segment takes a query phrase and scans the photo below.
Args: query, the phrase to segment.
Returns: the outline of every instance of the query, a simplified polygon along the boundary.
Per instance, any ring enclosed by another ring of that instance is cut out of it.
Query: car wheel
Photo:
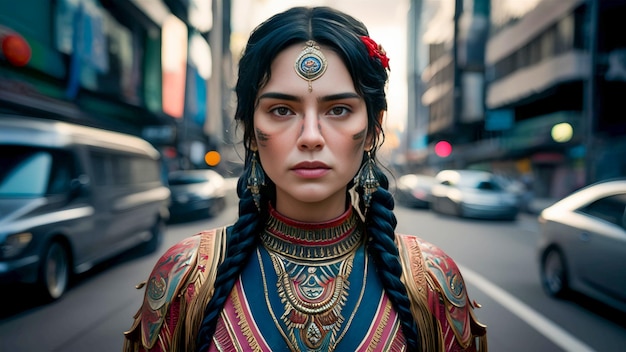
[[[561,252],[553,248],[547,250],[543,256],[543,260],[541,268],[541,280],[544,291],[550,296],[560,298],[564,298],[567,294],[568,290],[567,273],[565,261]]]
[[[58,300],[66,291],[69,281],[70,272],[69,267],[69,257],[66,248],[60,243],[56,241],[50,244],[46,249],[43,255],[40,270],[40,278],[41,292],[46,300]]]

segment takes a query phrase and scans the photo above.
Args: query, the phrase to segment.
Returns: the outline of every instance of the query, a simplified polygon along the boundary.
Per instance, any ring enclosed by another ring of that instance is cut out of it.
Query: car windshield
[[[492,181],[486,180],[484,181],[480,181],[476,186],[477,189],[484,190],[501,190],[501,186],[497,183]]]
[[[52,156],[50,152],[43,150],[23,147],[9,146],[0,146],[0,180],[0,197],[38,197],[46,194],[52,167]]]
[[[461,177],[458,182],[459,187],[472,188],[480,190],[495,191],[499,191],[503,189],[502,185],[495,180],[490,178],[480,177],[471,177]]]
[[[201,183],[210,182],[206,176],[199,174],[178,174],[170,176],[169,181],[169,185],[184,185]]]

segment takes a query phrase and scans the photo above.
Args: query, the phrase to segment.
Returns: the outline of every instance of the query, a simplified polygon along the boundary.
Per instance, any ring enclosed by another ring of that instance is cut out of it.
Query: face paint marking
[[[263,143],[269,141],[270,137],[270,135],[264,132],[258,128],[255,128],[256,135],[259,141],[259,144],[263,146],[266,145]]]
[[[352,136],[353,140],[361,140],[365,137],[367,129],[364,129],[360,131]]]

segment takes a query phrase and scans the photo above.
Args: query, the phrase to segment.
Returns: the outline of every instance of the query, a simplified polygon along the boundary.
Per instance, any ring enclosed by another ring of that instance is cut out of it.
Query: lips
[[[291,170],[297,175],[304,178],[316,178],[321,177],[328,173],[331,168],[323,162],[317,161],[304,161],[306,162],[301,162],[293,166]]]
[[[319,161],[305,161],[299,163],[295,165],[292,169],[330,169],[330,167],[324,163]]]

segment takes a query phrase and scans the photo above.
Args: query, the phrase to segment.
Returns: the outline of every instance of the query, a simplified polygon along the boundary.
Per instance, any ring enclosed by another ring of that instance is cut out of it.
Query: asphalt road
[[[417,210],[397,207],[398,232],[416,234],[439,246],[457,261],[465,278],[470,297],[484,306],[476,312],[480,320],[488,326],[490,351],[620,351],[626,346],[626,316],[582,297],[569,301],[558,301],[545,297],[539,285],[535,249],[537,225],[534,217],[524,214],[515,222],[497,222],[464,220],[436,215],[426,210]],[[0,328],[0,351],[57,351],[61,352],[86,351],[120,351],[123,342],[122,332],[129,327],[142,299],[142,291],[136,290],[134,285],[145,279],[160,254],[143,256],[130,252],[96,268],[87,275],[83,275],[62,299],[54,303],[42,305],[36,302],[28,290],[6,287],[1,291]],[[236,209],[231,201],[231,206],[217,217],[169,225],[165,247],[203,229],[219,226],[235,221]]]

